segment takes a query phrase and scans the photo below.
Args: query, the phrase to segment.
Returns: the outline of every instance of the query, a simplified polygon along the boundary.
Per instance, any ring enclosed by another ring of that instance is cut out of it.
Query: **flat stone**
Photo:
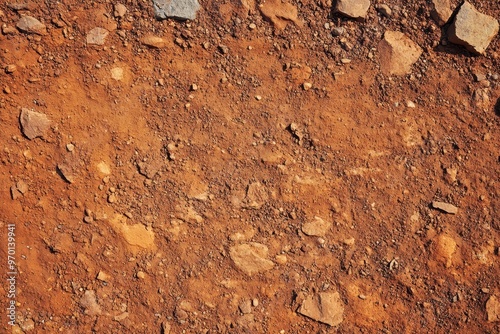
[[[259,8],[263,16],[270,20],[277,29],[284,29],[289,22],[293,22],[298,26],[302,26],[302,22],[298,19],[298,12],[297,8],[293,5],[289,3],[278,0],[270,0],[262,3]]]
[[[327,233],[331,226],[331,222],[325,221],[321,218],[316,216],[313,220],[307,222],[302,225],[302,232],[309,236],[323,236]]]
[[[101,308],[98,304],[96,299],[96,295],[94,291],[92,290],[86,290],[84,294],[80,300],[80,306],[84,308],[85,312],[85,314],[92,315],[98,315],[102,313]]]
[[[144,36],[141,40],[142,44],[152,48],[163,48],[167,46],[167,41],[164,39],[160,37],[152,35],[149,34],[149,35]]]
[[[153,0],[153,5],[155,16],[158,19],[174,18],[182,20],[193,20],[196,18],[196,14],[200,7],[199,1],[195,0]]]
[[[268,259],[268,249],[265,245],[257,243],[251,242],[253,243],[247,243],[234,246],[230,247],[230,256],[237,268],[249,275],[251,275],[262,272],[270,270],[274,267],[274,263]]]
[[[379,52],[381,69],[383,73],[392,75],[401,75],[410,74],[412,66],[419,58],[422,53],[422,49],[404,34],[400,32],[389,30],[385,32],[384,37],[380,42],[378,46],[378,50]]]
[[[265,204],[268,199],[268,195],[267,190],[263,184],[259,182],[254,182],[249,184],[247,188],[246,196],[243,201],[243,206],[246,208],[255,209],[259,209]]]
[[[432,0],[433,6],[431,13],[432,18],[434,19],[439,26],[442,26],[446,24],[450,18],[453,13],[451,9],[451,5],[450,0]]]
[[[33,111],[26,108],[21,108],[20,118],[21,130],[26,137],[31,140],[38,137],[43,137],[46,131],[49,129],[51,122],[45,114]]]
[[[433,255],[436,261],[443,263],[447,269],[448,268],[451,267],[453,254],[455,253],[457,245],[455,240],[451,237],[447,235],[441,234],[434,239],[433,243],[434,247],[433,248],[434,250]]]
[[[117,213],[113,218],[109,220],[110,225],[116,232],[122,236],[125,241],[130,247],[132,251],[137,252],[141,250],[155,250],[155,235],[153,231],[147,228],[142,224],[134,224],[130,225],[126,223],[127,219],[123,216]]]
[[[455,206],[451,204],[443,202],[435,201],[432,202],[432,207],[436,209],[438,209],[450,214],[455,214],[458,212],[458,208]]]
[[[75,182],[76,178],[76,174],[72,166],[66,163],[60,163],[57,165],[57,169],[64,180],[71,184]]]
[[[19,19],[19,20],[16,26],[18,29],[26,33],[33,34],[42,35],[46,35],[47,33],[46,26],[38,20],[36,18],[29,16],[24,16]]]
[[[121,81],[124,77],[124,72],[123,68],[119,67],[115,67],[111,69],[111,78],[117,81]]]
[[[486,307],[487,319],[488,322],[496,322],[500,321],[500,302],[498,298],[494,295],[492,295],[488,300],[486,303]]]
[[[314,320],[333,326],[337,326],[343,322],[343,318],[344,306],[342,301],[338,292],[322,292],[317,294],[308,296],[301,305],[297,312]]]
[[[336,11],[348,17],[356,19],[365,19],[369,8],[371,4],[369,0],[337,0]]]
[[[460,45],[465,46],[466,49],[475,54],[483,54],[493,39],[499,33],[499,23],[495,18],[478,12],[467,0],[461,7],[448,31],[448,38],[450,42]]]
[[[105,29],[100,27],[97,27],[92,29],[87,33],[86,40],[87,44],[92,45],[103,45],[105,42],[105,40],[109,34],[109,31]]]

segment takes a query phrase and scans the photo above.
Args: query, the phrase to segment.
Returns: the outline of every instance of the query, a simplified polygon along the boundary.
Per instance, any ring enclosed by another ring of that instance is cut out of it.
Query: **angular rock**
[[[450,18],[453,13],[451,9],[451,5],[450,0],[432,0],[433,6],[431,13],[432,18],[434,19],[439,26],[441,26],[445,25]]]
[[[486,303],[486,307],[487,319],[488,322],[495,322],[500,321],[500,302],[498,298],[494,295],[493,296],[492,294]]]
[[[383,73],[392,75],[404,75],[410,73],[412,65],[417,61],[422,53],[422,49],[404,34],[396,31],[386,31],[383,38],[378,45],[381,69]]]
[[[277,29],[284,29],[289,22],[293,22],[298,26],[302,26],[302,22],[298,18],[298,13],[297,8],[293,5],[289,3],[284,3],[279,0],[271,0],[265,2],[259,7],[261,12],[263,16],[270,20]]]
[[[348,17],[356,19],[365,19],[369,8],[371,4],[369,0],[337,0],[336,11]]]
[[[116,232],[122,236],[133,252],[137,252],[141,250],[155,249],[155,235],[153,231],[147,228],[141,224],[136,224],[130,225],[126,223],[126,218],[120,214],[116,214],[114,217],[109,220],[110,225]]]
[[[301,305],[297,312],[314,320],[333,326],[337,326],[343,322],[343,318],[344,306],[342,301],[338,292],[323,292],[307,297]]]
[[[237,268],[249,275],[270,270],[274,267],[274,263],[267,259],[268,255],[268,249],[265,245],[257,243],[247,243],[234,246],[230,247],[230,256]]]
[[[432,207],[436,209],[438,209],[450,214],[455,214],[458,212],[458,208],[455,206],[451,204],[443,202],[435,201],[432,202]]]
[[[92,45],[103,45],[105,42],[105,40],[109,34],[109,31],[105,29],[100,27],[97,27],[92,29],[87,33],[86,40],[87,44]]]
[[[499,23],[495,18],[478,12],[469,2],[465,1],[461,7],[448,31],[448,38],[450,42],[460,45],[465,46],[466,49],[475,54],[483,54],[493,39],[499,33]]]
[[[200,7],[199,1],[195,0],[153,0],[153,6],[155,15],[157,19],[161,19],[174,18],[182,20],[193,20],[196,18],[196,14]]]
[[[167,41],[164,39],[160,37],[152,35],[149,34],[149,35],[144,36],[141,40],[142,44],[143,44],[149,47],[156,48],[163,48],[167,45]]]
[[[322,218],[318,217],[314,217],[314,219],[310,221],[303,224],[302,228],[302,232],[309,236],[323,236],[327,233],[331,226],[331,222],[325,221]]]
[[[66,163],[61,163],[57,165],[57,169],[60,174],[64,180],[71,184],[75,182],[76,176],[76,174],[72,166]]]
[[[30,140],[39,137],[43,137],[46,132],[50,126],[51,122],[45,114],[40,113],[30,110],[26,108],[22,108],[20,115],[20,119],[21,129],[24,135]]]
[[[46,35],[47,33],[46,26],[38,20],[36,18],[29,16],[24,16],[19,19],[19,20],[16,26],[20,30],[26,33],[42,35]]]

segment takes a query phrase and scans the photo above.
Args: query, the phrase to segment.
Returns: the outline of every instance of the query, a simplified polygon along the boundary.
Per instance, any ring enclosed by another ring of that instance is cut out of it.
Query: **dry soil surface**
[[[0,3],[0,66],[0,192],[2,331],[18,333],[496,333],[500,332],[500,179],[500,38],[495,37],[483,55],[476,55],[446,40],[449,23],[441,27],[431,18],[431,1],[387,0],[392,15],[387,16],[375,8],[384,2],[373,0],[364,21],[341,17],[329,0],[267,1],[277,15],[272,20],[265,16],[259,1],[203,0],[195,21],[155,20],[150,0],[123,0],[127,12],[116,12],[112,0],[16,1]],[[401,31],[424,50],[408,75],[396,76],[381,72],[378,45],[386,30]],[[28,33],[15,28],[23,15],[35,16],[45,27]],[[481,12],[500,19],[499,2],[474,0],[472,4]],[[97,27],[109,32],[100,45],[87,43],[88,32]],[[11,301],[15,304],[16,326],[7,324]],[[8,245],[8,229],[15,240],[15,254]],[[6,258],[11,252],[15,274],[11,274]]]

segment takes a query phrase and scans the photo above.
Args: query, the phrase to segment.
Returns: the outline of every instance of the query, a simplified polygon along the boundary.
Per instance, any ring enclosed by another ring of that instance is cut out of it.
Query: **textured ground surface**
[[[28,9],[14,10],[2,3],[0,21],[13,28],[24,13],[43,21],[48,31],[43,36],[15,31],[0,34],[0,66],[16,65],[0,75],[0,206],[2,273],[1,295],[7,296],[7,224],[16,224],[16,312],[18,323],[13,332],[58,333],[178,333],[377,333],[498,333],[499,265],[500,229],[500,38],[496,37],[482,56],[474,56],[463,48],[447,43],[444,31],[430,18],[431,2],[388,0],[393,15],[387,18],[376,11],[374,0],[364,23],[334,15],[330,1],[290,1],[274,24],[263,17],[257,6],[248,8],[232,0],[203,0],[195,22],[155,21],[150,1],[123,1],[128,11],[123,18],[115,17],[111,1],[31,1]],[[403,32],[424,50],[408,76],[382,75],[377,45],[387,29]],[[299,314],[299,308],[323,292],[344,307],[339,325],[332,327]],[[23,107],[46,115],[51,122],[43,137],[29,139],[21,132],[19,116]],[[97,26],[110,31],[103,45],[86,45],[86,34]],[[500,6],[496,1],[470,1],[483,13],[500,18]],[[433,200],[458,206],[456,215],[432,207]],[[163,38],[159,50],[141,43],[148,34]],[[11,331],[5,311],[1,317],[2,330]],[[332,36],[333,27],[345,27],[342,36]],[[3,310],[9,301],[2,297]]]

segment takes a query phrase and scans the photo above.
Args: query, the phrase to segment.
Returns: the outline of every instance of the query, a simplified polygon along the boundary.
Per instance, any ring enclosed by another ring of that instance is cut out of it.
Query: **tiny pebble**
[[[74,145],[70,143],[69,142],[66,146],[67,150],[70,152],[72,152],[74,149]]]
[[[250,30],[252,30],[256,29],[256,24],[252,23],[250,23],[248,27],[249,27]]]
[[[136,275],[138,277],[136,278],[143,279],[145,278],[145,273],[141,271],[138,271]]]

